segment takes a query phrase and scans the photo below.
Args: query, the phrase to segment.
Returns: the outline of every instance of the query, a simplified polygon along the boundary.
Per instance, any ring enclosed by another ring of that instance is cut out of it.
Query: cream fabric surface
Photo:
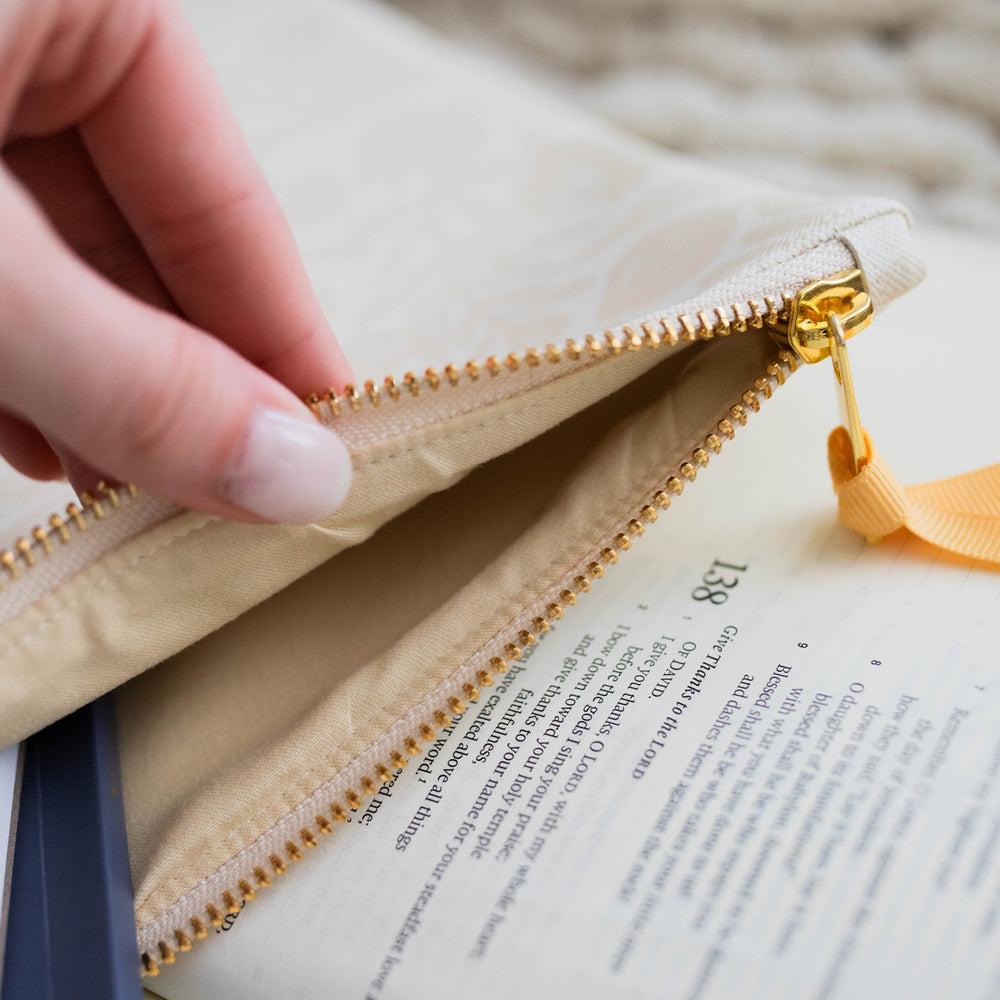
[[[285,6],[279,22],[271,5],[215,0],[186,4],[252,144],[286,209],[328,314],[360,381],[524,349],[591,333],[686,300],[767,251],[802,246],[826,234],[838,209],[855,209],[857,198],[825,203],[661,151],[610,127],[481,59],[458,52],[372,3],[304,0]]]

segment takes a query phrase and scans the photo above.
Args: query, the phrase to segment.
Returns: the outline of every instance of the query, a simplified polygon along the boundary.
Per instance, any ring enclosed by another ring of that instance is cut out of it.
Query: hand
[[[173,0],[4,0],[0,6],[0,371],[0,453],[25,474],[44,479],[62,474],[58,454],[195,509],[243,520],[312,521],[330,514],[342,500],[350,480],[350,457],[337,437],[317,423],[299,397],[350,380],[348,365],[321,313],[281,210],[250,154],[192,31]]]

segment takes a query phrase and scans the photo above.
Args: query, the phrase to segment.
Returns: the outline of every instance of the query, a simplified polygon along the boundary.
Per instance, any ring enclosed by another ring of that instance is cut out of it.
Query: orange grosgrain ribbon
[[[837,427],[828,439],[828,459],[838,501],[838,515],[841,523],[859,532],[873,543],[903,527],[933,545],[951,552],[1000,565],[1000,465],[993,465],[977,471],[917,486],[902,487],[872,442],[867,431],[863,432],[867,455],[854,473],[854,451],[847,428]]]

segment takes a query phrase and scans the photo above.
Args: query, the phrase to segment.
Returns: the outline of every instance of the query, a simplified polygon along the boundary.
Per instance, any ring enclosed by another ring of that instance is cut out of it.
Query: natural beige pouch
[[[235,525],[111,487],[31,533],[4,555],[0,613],[0,744],[16,740],[116,686],[140,951],[150,972],[275,878],[370,796],[578,602],[599,600],[600,578],[679,496],[800,363],[772,334],[782,328],[792,296],[814,280],[861,268],[877,309],[920,279],[901,208],[880,200],[820,200],[779,191],[647,148],[465,59],[368,6],[292,4],[276,36],[269,21],[248,12],[235,38],[229,29],[235,5],[219,0],[193,13],[295,226],[317,283],[357,371],[388,376],[337,393],[318,388],[311,405],[351,448],[356,478],[344,508],[324,524],[303,527]],[[297,54],[285,92],[260,92],[284,46]],[[299,120],[288,120],[289,93],[312,96]]]

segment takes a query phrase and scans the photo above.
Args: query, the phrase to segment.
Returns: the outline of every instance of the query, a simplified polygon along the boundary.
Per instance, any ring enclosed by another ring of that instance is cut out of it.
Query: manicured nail
[[[222,486],[222,494],[228,500],[266,520],[289,523],[307,523],[322,520],[334,512],[344,500],[351,482],[352,470],[349,453],[337,435],[321,425],[279,411],[258,407],[253,414]]]

